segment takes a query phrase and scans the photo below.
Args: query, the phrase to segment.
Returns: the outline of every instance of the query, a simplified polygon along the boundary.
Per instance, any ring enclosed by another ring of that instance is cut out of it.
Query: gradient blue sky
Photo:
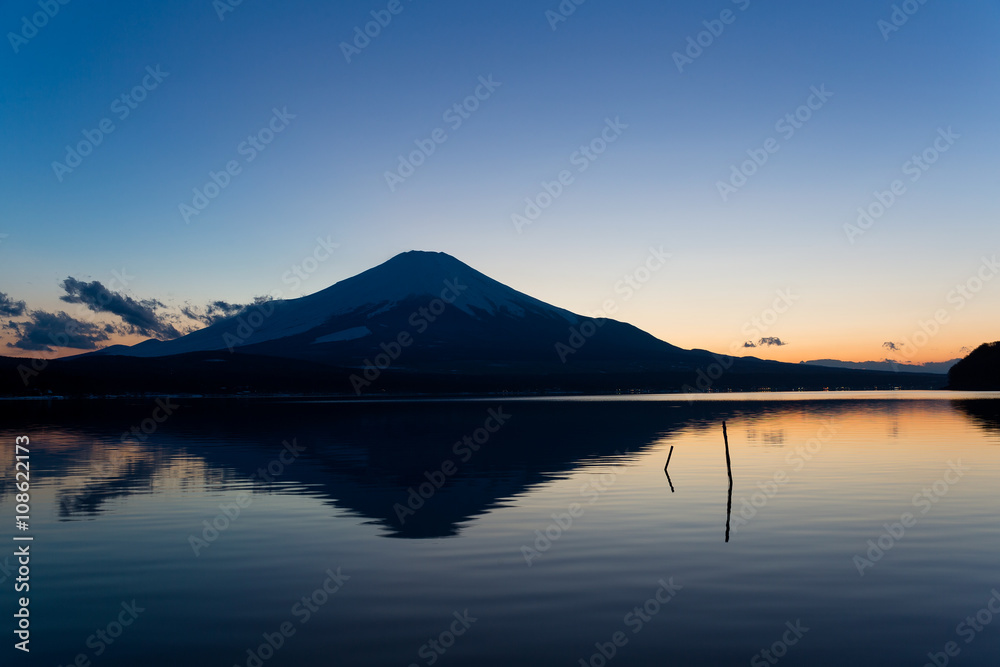
[[[999,335],[1000,280],[989,281],[959,309],[948,294],[1000,250],[997,195],[1000,3],[928,1],[886,40],[877,23],[890,18],[893,2],[848,0],[836,3],[587,1],[553,31],[545,12],[559,9],[559,0],[496,2],[401,0],[402,12],[348,64],[339,46],[389,1],[328,3],[245,1],[221,20],[210,0],[151,2],[68,3],[16,53],[6,38],[0,53],[0,290],[34,310],[78,312],[58,300],[66,277],[110,283],[116,270],[135,276],[123,291],[137,299],[158,299],[170,309],[219,299],[239,303],[279,289],[287,298],[311,293],[410,249],[443,250],[506,284],[576,312],[589,313],[614,298],[621,318],[677,345],[727,352],[749,338],[780,337],[787,345],[747,350],[759,356],[790,361],[815,358],[872,359],[888,356],[882,342],[907,340],[942,308],[949,321],[904,357],[917,361],[944,360]],[[510,219],[569,163],[573,153],[599,135],[608,117],[629,127],[535,222],[518,233]],[[234,158],[244,169],[204,211],[185,225],[177,206]],[[716,184],[771,136],[782,148],[725,203]],[[393,193],[383,175],[439,126],[449,138]],[[906,182],[906,193],[852,245],[843,229],[898,177]],[[51,164],[108,116],[117,128],[60,183]],[[284,107],[296,117],[252,163],[244,163],[237,146]],[[960,137],[916,183],[902,173],[903,164],[949,127]],[[728,8],[736,19],[681,73],[672,56]],[[441,115],[490,75],[502,85],[454,132]],[[834,95],[788,140],[775,131],[775,122],[807,101],[812,86],[825,86]],[[114,99],[141,82],[149,65],[170,74],[124,121],[110,110]],[[650,247],[663,247],[673,258],[629,299],[614,284],[644,263]],[[313,252],[319,236],[340,246],[296,292],[281,277]],[[22,17],[39,12],[38,1],[12,0],[0,9],[2,32],[21,32]],[[793,305],[764,330],[752,325],[787,288],[797,297]]]

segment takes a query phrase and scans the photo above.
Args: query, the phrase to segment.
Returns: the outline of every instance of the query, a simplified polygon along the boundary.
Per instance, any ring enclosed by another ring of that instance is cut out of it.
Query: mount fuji
[[[396,256],[382,264],[311,295],[295,299],[261,302],[234,316],[172,341],[149,340],[131,347],[119,346],[102,350],[96,354],[138,357],[164,357],[212,350],[305,360],[348,367],[376,365],[376,356],[389,355],[394,369],[420,369],[456,370],[477,362],[499,367],[536,367],[537,363],[563,365],[562,358],[613,361],[634,365],[637,354],[676,356],[683,351],[632,326],[612,320],[588,318],[548,304],[498,282],[445,253],[410,251]]]
[[[678,348],[624,322],[580,315],[544,302],[506,286],[445,253],[410,251],[311,295],[295,299],[258,302],[238,314],[171,341],[148,340],[133,346],[115,346],[55,362],[31,384],[29,392],[118,394],[127,393],[314,393],[355,395],[419,393],[702,391],[773,389],[876,388],[938,388],[945,383],[941,375],[853,370],[734,357]],[[25,389],[9,379],[0,383],[0,393],[24,394]]]

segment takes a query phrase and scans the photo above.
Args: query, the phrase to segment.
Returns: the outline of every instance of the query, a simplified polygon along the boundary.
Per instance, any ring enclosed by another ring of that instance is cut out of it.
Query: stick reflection
[[[733,479],[731,469],[731,463],[726,426],[726,422],[723,420],[723,431],[725,446],[727,469],[729,480],[729,485],[727,507],[727,516],[725,540],[728,544],[730,536],[730,525],[732,502]]]

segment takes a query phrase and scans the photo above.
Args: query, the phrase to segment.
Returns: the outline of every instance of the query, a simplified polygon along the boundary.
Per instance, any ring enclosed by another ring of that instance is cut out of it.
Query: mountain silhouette
[[[172,341],[149,340],[132,347],[119,346],[99,353],[150,358],[206,351],[231,351],[365,368],[379,353],[391,354],[394,369],[428,368],[457,371],[461,365],[480,361],[528,368],[538,363],[561,363],[555,348],[559,340],[571,348],[566,357],[578,354],[570,344],[571,330],[587,322],[603,331],[579,351],[588,360],[600,359],[631,363],[640,352],[675,356],[682,351],[632,326],[612,320],[586,318],[548,304],[506,286],[445,253],[410,251],[396,256],[382,264],[311,295],[295,299],[259,303],[234,316]],[[403,335],[413,339],[408,346],[398,340]]]
[[[738,358],[676,347],[624,322],[575,314],[510,288],[445,253],[410,251],[311,295],[295,299],[258,302],[237,314],[172,341],[149,340],[130,347],[120,345],[52,363],[25,386],[16,370],[25,360],[1,359],[0,393],[120,394],[142,392],[199,393],[314,393],[367,395],[393,393],[703,391],[770,389],[816,389],[939,388],[944,384],[942,375],[862,371],[766,361],[753,357]]]
[[[980,345],[967,356],[952,367],[949,373],[949,388],[965,390],[1000,390],[1000,341]]]

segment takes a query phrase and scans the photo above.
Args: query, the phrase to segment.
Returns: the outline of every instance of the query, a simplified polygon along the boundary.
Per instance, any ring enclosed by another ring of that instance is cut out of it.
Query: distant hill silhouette
[[[949,388],[959,390],[1000,390],[1000,341],[982,344],[949,370]]]
[[[847,368],[863,370],[874,370],[909,373],[936,373],[945,374],[961,359],[957,358],[942,362],[928,362],[917,364],[886,359],[879,361],[851,362],[829,359],[811,360],[800,362],[804,364],[840,368]]]

